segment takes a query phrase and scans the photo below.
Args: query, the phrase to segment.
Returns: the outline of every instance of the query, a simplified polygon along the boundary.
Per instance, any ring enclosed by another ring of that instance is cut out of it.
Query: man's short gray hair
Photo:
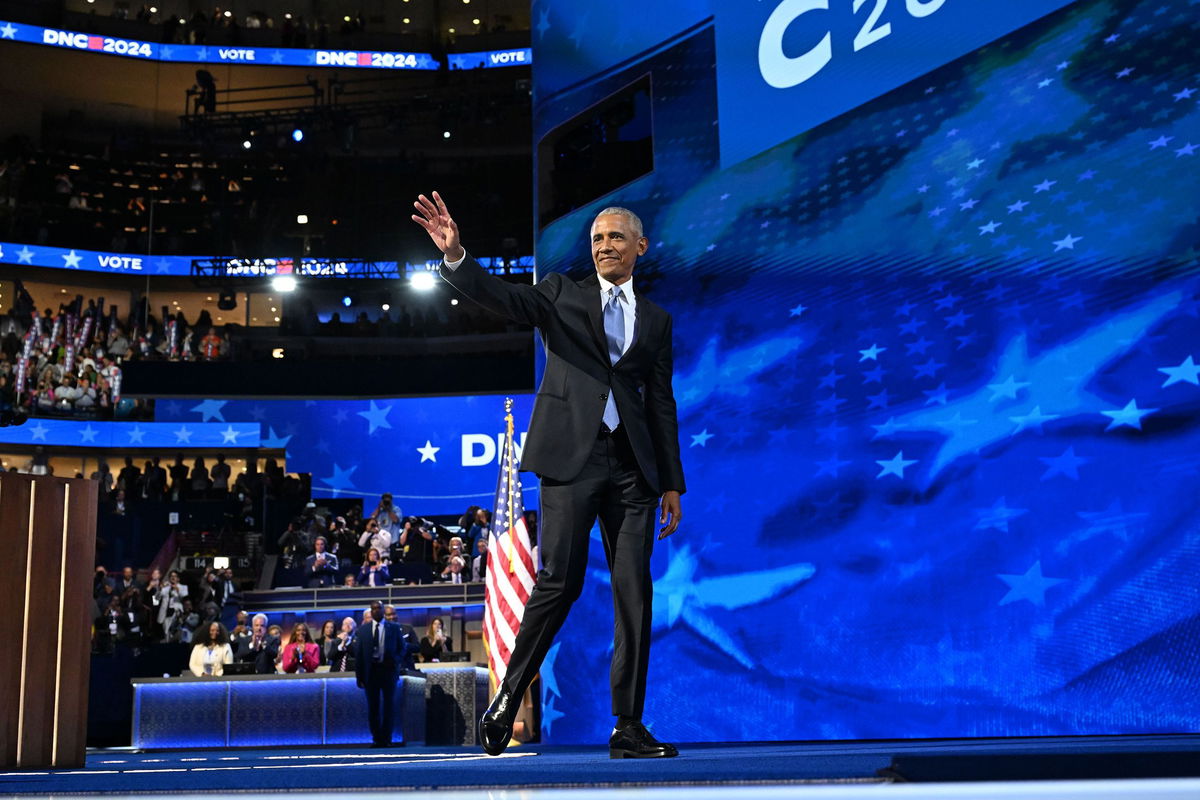
[[[265,623],[269,620],[266,614],[260,613],[256,613],[252,618],[252,624],[259,621],[261,619]]]
[[[637,214],[627,208],[614,206],[606,208],[601,211],[597,214],[597,218],[606,215],[617,215],[625,218],[634,232],[637,239],[643,237],[643,224]]]

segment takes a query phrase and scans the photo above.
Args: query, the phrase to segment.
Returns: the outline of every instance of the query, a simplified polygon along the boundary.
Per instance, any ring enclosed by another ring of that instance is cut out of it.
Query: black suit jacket
[[[599,431],[610,390],[642,474],[655,493],[686,490],[679,452],[676,407],[671,381],[673,366],[672,321],[668,312],[638,293],[634,340],[615,366],[610,361],[603,325],[599,283],[595,273],[578,283],[553,272],[533,286],[512,284],[489,274],[469,254],[455,271],[442,266],[443,277],[470,298],[493,312],[540,329],[546,353],[546,368],[535,401],[520,467],[556,481],[570,481],[580,473]]]

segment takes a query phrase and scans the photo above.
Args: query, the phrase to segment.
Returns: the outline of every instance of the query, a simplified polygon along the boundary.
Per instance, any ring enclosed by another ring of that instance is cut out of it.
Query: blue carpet
[[[893,756],[922,754],[1162,752],[1200,750],[1200,737],[1139,736],[1038,739],[828,743],[714,744],[683,745],[678,759],[610,761],[605,747],[525,746],[511,748],[503,757],[487,757],[477,748],[398,747],[386,750],[363,748],[303,748],[135,753],[122,750],[91,750],[84,770],[0,772],[0,793],[153,793],[176,792],[420,789],[479,787],[507,788],[549,786],[561,787],[778,784],[782,783],[878,780],[875,772],[889,764]]]

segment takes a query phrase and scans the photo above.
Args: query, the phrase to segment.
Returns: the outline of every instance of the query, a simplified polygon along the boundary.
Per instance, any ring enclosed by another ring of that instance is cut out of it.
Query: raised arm
[[[492,312],[523,324],[540,327],[546,319],[561,286],[561,278],[554,275],[534,286],[510,283],[490,274],[469,256],[461,244],[458,227],[450,215],[444,201],[438,193],[434,192],[431,199],[421,194],[413,206],[420,212],[411,218],[426,231],[434,243],[445,255],[441,276],[468,297]]]

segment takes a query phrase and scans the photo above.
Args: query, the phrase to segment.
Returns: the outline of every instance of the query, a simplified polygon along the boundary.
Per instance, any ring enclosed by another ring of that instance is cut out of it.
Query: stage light
[[[383,303],[381,307],[383,311],[388,312],[386,311],[390,311],[390,304],[386,303]]]
[[[455,306],[459,304],[459,302],[457,298],[452,298],[450,302],[452,306]]]
[[[296,218],[297,224],[303,225],[308,223],[308,216],[305,214],[298,214]]]
[[[349,308],[352,304],[352,298],[348,295],[343,297],[341,301],[343,306]]]
[[[227,557],[214,557],[213,562],[213,569],[228,569],[230,566],[230,559]]]
[[[149,10],[151,14],[155,14],[158,13],[158,8],[155,6],[150,6]]]
[[[281,292],[291,292],[295,290],[297,286],[297,282],[294,276],[290,275],[278,275],[272,278],[271,285],[274,290]]]
[[[292,15],[289,11],[284,14],[284,18],[288,20],[292,19]]]
[[[347,15],[345,16],[344,17],[344,22],[348,23],[351,22],[351,17]]]
[[[456,29],[452,27],[448,29],[448,33],[452,34],[456,33]]]
[[[436,285],[436,281],[434,273],[429,271],[420,271],[412,274],[409,279],[410,284],[413,289],[420,291],[428,291],[433,289]]]
[[[303,129],[297,128],[292,131],[291,138],[296,142],[300,142],[304,139],[304,134]]]
[[[242,142],[243,149],[248,150],[252,148],[252,143],[250,139],[244,139]]]
[[[273,348],[271,352],[272,358],[277,359],[281,359],[285,357],[285,352],[284,348]]]
[[[406,17],[401,21],[405,24],[410,24],[411,20],[410,18]]]
[[[451,132],[449,131],[444,131],[443,134],[443,138],[446,139],[450,139],[451,137]]]
[[[232,17],[232,12],[228,10],[226,10],[223,15],[226,19]]]

